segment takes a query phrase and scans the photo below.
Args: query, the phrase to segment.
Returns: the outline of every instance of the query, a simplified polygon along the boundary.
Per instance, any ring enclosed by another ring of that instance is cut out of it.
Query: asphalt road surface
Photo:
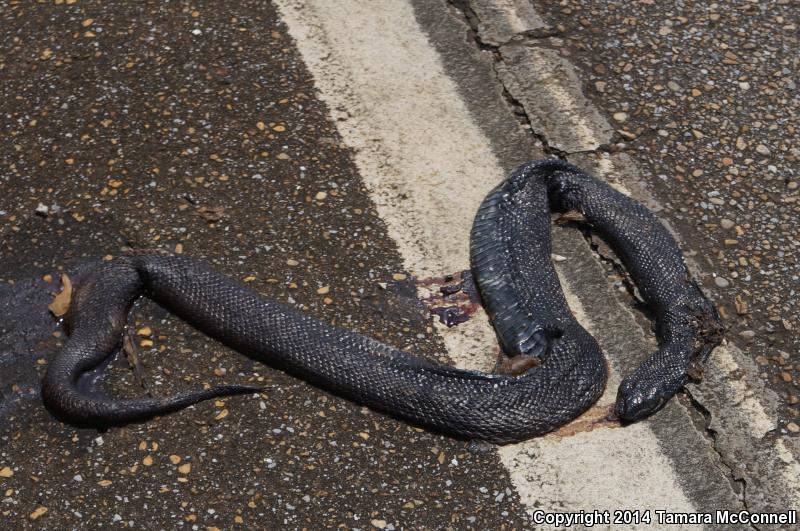
[[[584,518],[570,528],[631,529],[793,529],[797,524],[724,521],[725,512],[796,515],[800,500],[798,392],[798,238],[798,14],[789,1],[705,3],[488,0],[145,2],[0,2],[0,485],[0,524],[3,528],[304,529],[555,529],[553,518]],[[46,306],[60,289],[62,273],[78,283],[84,265],[142,247],[196,255],[262,293],[329,322],[351,328],[415,353],[464,367],[491,370],[500,352],[482,311],[452,329],[438,323],[423,299],[436,292],[436,278],[466,269],[471,218],[484,195],[516,164],[545,156],[562,156],[649,205],[676,234],[695,274],[726,320],[729,341],[713,353],[702,382],[691,385],[651,419],[625,427],[599,422],[613,402],[617,385],[655,346],[650,325],[606,246],[568,225],[554,227],[554,257],[570,306],[608,355],[611,376],[607,392],[590,412],[558,432],[517,445],[497,447],[453,440],[363,408],[224,348],[146,300],[136,304],[129,321],[144,372],[140,377],[121,354],[91,382],[109,396],[161,395],[224,382],[262,383],[265,393],[205,402],[175,414],[103,432],[62,425],[46,411],[39,396],[41,377],[66,336]]]

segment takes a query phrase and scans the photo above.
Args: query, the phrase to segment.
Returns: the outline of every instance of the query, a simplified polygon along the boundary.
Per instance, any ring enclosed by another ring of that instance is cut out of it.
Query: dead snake
[[[259,391],[258,386],[228,385],[161,398],[101,399],[82,393],[76,385],[80,375],[103,362],[118,347],[132,303],[144,294],[206,334],[239,351],[342,396],[417,424],[459,437],[501,443],[519,441],[551,431],[577,417],[597,400],[605,388],[607,369],[601,350],[592,336],[579,325],[568,308],[550,257],[550,211],[579,211],[589,225],[613,246],[654,315],[659,349],[621,383],[615,408],[616,416],[630,422],[655,412],[682,386],[721,340],[722,328],[717,312],[689,275],[678,245],[657,218],[640,204],[563,161],[543,160],[524,164],[486,196],[476,215],[471,236],[471,271],[502,346],[508,355],[534,356],[540,363],[519,377],[463,370],[427,361],[360,334],[327,324],[265,297],[211,269],[206,263],[185,256],[135,253],[101,264],[76,289],[68,315],[69,338],[48,368],[42,387],[44,403],[57,417],[77,425],[101,427],[128,423],[175,411],[211,397]]]

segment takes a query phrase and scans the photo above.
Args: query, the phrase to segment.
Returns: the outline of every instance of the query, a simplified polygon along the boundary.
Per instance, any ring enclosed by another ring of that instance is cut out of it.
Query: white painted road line
[[[468,268],[469,236],[473,215],[488,190],[503,178],[503,172],[491,150],[489,142],[473,122],[452,81],[444,73],[438,57],[416,23],[411,7],[404,2],[383,1],[366,3],[354,1],[276,2],[324,100],[332,110],[344,142],[355,150],[357,166],[391,238],[396,242],[408,270],[421,277],[439,276]],[[495,361],[485,354],[496,347],[486,348],[487,342],[494,344],[494,335],[485,319],[477,319],[443,337],[454,360],[463,367],[487,370]]]
[[[382,0],[363,2],[355,0],[277,0],[276,4],[311,73],[322,98],[330,108],[344,142],[355,150],[358,169],[408,268],[415,276],[436,276],[468,268],[469,231],[474,213],[481,199],[504,174],[482,130],[475,124],[454,82],[445,73],[441,60],[417,23],[412,7],[404,0]],[[646,422],[620,429],[597,429],[566,438],[553,435],[500,449],[500,455],[526,507],[557,511],[630,508],[666,509],[686,513],[696,509],[680,485],[679,476]],[[485,368],[494,364],[495,339],[484,319],[443,333],[450,357],[457,366]],[[602,404],[612,403],[619,376],[612,365],[612,378]],[[581,141],[588,146],[601,143],[583,121]],[[593,322],[583,317],[589,331]],[[576,297],[569,297],[575,310]]]
[[[486,193],[504,176],[488,142],[471,118],[454,84],[445,75],[439,59],[416,23],[412,9],[404,2],[385,0],[365,4],[354,0],[294,2],[279,0],[279,10],[315,79],[321,98],[339,114],[337,123],[344,141],[357,151],[356,164],[411,273],[431,276],[467,268],[469,233],[475,210]],[[644,424],[629,430],[598,430],[568,439],[544,438],[502,448],[501,456],[525,504],[554,510],[635,507],[669,508],[678,511],[692,511],[692,506],[681,491],[668,461],[659,455],[658,443]],[[455,336],[464,332],[455,327],[447,344],[450,357],[461,367],[469,362]],[[496,348],[492,336],[478,354],[488,355]],[[586,482],[588,471],[608,480]],[[446,239],[437,228],[448,226]],[[657,488],[653,488],[653,478],[660,478]],[[404,193],[408,199],[397,200]],[[612,470],[617,477],[607,477]]]

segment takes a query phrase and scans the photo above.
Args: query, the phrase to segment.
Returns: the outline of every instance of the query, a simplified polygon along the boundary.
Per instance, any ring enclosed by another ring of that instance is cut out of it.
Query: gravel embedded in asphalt
[[[349,149],[344,148],[282,23],[267,2],[130,3],[65,1],[45,4],[12,3],[0,10],[2,141],[0,145],[0,250],[3,260],[0,283],[0,356],[2,403],[0,407],[0,522],[54,528],[121,526],[156,528],[302,527],[313,528],[520,528],[524,512],[495,453],[416,428],[335,397],[227,350],[145,300],[131,315],[144,368],[144,390],[124,358],[111,363],[102,391],[114,396],[158,395],[224,382],[259,382],[267,387],[265,394],[209,401],[173,415],[103,432],[77,429],[57,423],[42,407],[38,394],[39,379],[64,338],[43,305],[56,292],[60,270],[74,275],[84,261],[118,255],[129,247],[159,248],[206,258],[220,270],[271,297],[314,315],[433,358],[445,352],[413,295],[413,285],[358,176]]]
[[[703,282],[716,301],[734,340],[743,331],[754,334],[743,347],[754,357],[761,354],[770,360],[763,375],[784,399],[783,421],[798,421],[800,388],[800,301],[800,247],[799,136],[800,97],[796,76],[800,61],[800,13],[790,0],[716,2],[634,2],[566,0],[559,3],[533,2],[550,24],[560,30],[559,36],[543,44],[556,46],[581,69],[586,94],[617,123],[625,152],[632,156],[664,209],[660,214],[680,232],[687,253],[715,278]]]

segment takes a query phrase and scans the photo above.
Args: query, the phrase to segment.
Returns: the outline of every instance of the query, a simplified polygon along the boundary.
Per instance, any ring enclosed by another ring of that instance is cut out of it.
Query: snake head
[[[637,369],[623,380],[619,387],[614,411],[617,417],[624,421],[631,422],[643,419],[661,409],[678,390],[685,384],[688,379],[687,369],[684,361],[687,357],[685,345],[668,345],[652,355]]]
[[[672,395],[665,396],[660,385],[647,384],[640,381],[635,381],[630,376],[624,380],[619,387],[616,403],[614,409],[615,414],[622,420],[629,422],[636,421],[645,418],[660,409]]]

